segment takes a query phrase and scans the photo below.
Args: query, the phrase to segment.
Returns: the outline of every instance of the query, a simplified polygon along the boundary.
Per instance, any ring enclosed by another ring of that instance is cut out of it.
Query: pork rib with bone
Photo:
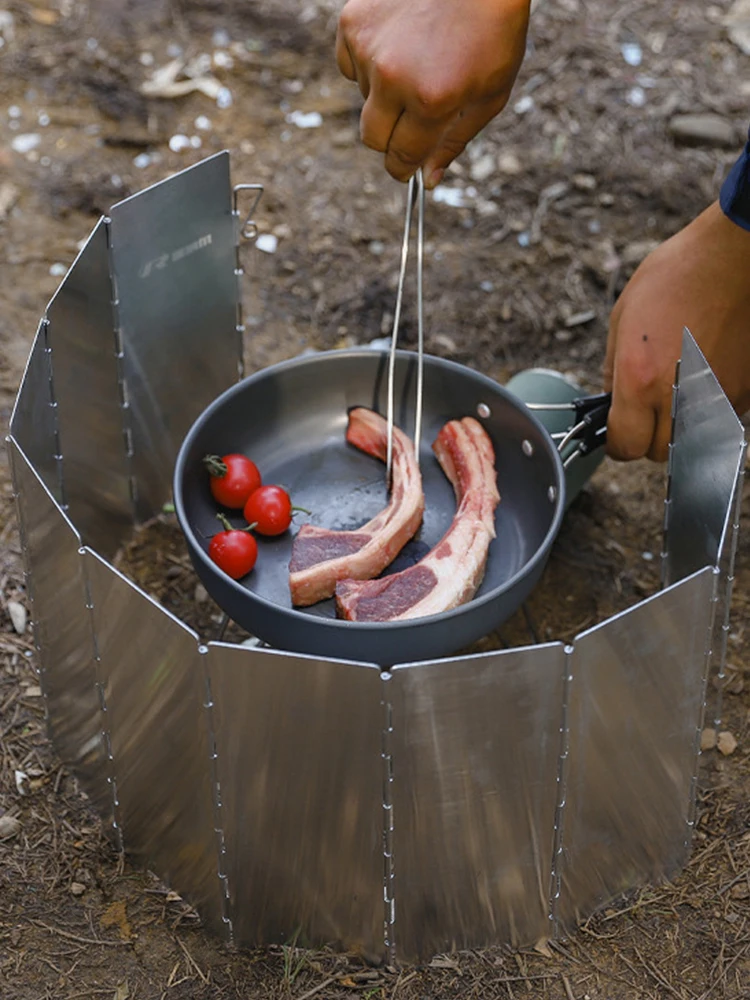
[[[336,585],[337,615],[352,621],[396,621],[427,616],[447,611],[468,601],[474,596],[484,576],[490,542],[495,537],[494,512],[500,499],[497,487],[493,444],[480,423],[471,417],[448,422],[441,430],[433,445],[433,451],[456,493],[457,509],[450,527],[437,545],[421,560],[405,570],[377,580],[343,580]]]
[[[344,579],[368,580],[376,576],[390,564],[421,525],[424,505],[421,475],[416,459],[413,442],[400,430],[393,426],[392,483],[389,504],[368,523],[353,531],[334,530],[307,524],[301,527],[293,542],[289,582],[293,606],[308,606],[333,596],[337,582]],[[363,407],[350,410],[346,440],[364,452],[385,462],[387,451],[387,422],[378,413]]]

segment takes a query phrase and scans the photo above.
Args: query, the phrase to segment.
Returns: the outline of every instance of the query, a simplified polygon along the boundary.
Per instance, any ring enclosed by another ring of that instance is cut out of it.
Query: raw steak
[[[443,427],[433,445],[436,457],[455,490],[457,510],[451,525],[439,543],[419,562],[403,571],[378,580],[365,581],[343,580],[336,586],[337,614],[341,617],[355,621],[394,621],[427,616],[446,611],[470,600],[483,580],[490,541],[495,537],[494,512],[500,499],[497,487],[492,442],[480,423],[469,416],[459,421],[451,421]]]
[[[416,461],[413,442],[395,426],[393,432],[392,479],[390,502],[377,516],[360,528],[350,531],[340,531],[304,524],[294,539],[290,564],[290,588],[293,606],[308,606],[332,596],[337,582],[343,579],[367,580],[377,576],[395,557],[420,526],[424,508],[424,498],[420,471]],[[387,446],[387,421],[370,409],[359,407],[350,411],[346,440],[364,452],[385,462]]]

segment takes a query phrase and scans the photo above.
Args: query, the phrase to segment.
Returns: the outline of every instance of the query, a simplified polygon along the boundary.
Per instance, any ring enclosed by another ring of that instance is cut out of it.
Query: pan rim
[[[295,621],[342,632],[356,630],[360,632],[391,633],[413,628],[417,625],[449,621],[462,616],[467,610],[480,608],[494,601],[536,570],[541,561],[547,559],[565,512],[566,490],[565,473],[561,458],[547,429],[519,398],[489,376],[452,360],[424,353],[425,362],[464,374],[468,373],[494,393],[504,397],[539,433],[552,460],[557,492],[553,514],[548,530],[532,555],[512,576],[486,593],[452,609],[423,617],[387,622],[360,622],[337,618],[317,617],[292,606],[286,607],[249,590],[220,570],[208,556],[189,522],[183,500],[182,485],[187,457],[194,439],[212,416],[235,396],[247,390],[248,386],[270,376],[306,365],[312,365],[335,358],[388,357],[389,350],[359,347],[332,350],[300,355],[261,369],[243,378],[220,394],[197,417],[184,437],[175,461],[173,480],[173,501],[178,522],[193,554],[197,555],[203,566],[241,599],[249,599],[273,612],[289,616]],[[417,359],[414,351],[396,350],[396,357],[405,360]]]

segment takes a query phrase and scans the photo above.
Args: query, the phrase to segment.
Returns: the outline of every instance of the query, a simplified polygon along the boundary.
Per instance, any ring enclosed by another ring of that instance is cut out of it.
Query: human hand
[[[646,258],[626,286],[612,311],[604,370],[605,387],[614,391],[608,423],[608,453],[623,461],[647,456],[658,461],[666,460],[671,432],[672,388],[685,325],[689,328],[732,404],[740,415],[750,408],[750,234],[728,219],[717,202]]]
[[[506,104],[525,53],[530,0],[347,0],[340,17],[336,45],[337,63],[345,77],[357,82],[365,100],[359,127],[364,144],[385,154],[385,167],[394,178],[405,181],[422,166],[428,189],[439,183],[443,171],[469,142]]]

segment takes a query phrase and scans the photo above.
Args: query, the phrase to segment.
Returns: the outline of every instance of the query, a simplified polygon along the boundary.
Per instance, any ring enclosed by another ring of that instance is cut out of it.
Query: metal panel
[[[46,487],[58,502],[62,502],[58,461],[57,428],[55,408],[53,404],[50,360],[46,342],[46,322],[42,319],[32,345],[15,403],[10,422],[10,432]]]
[[[735,493],[730,506],[731,515],[727,525],[728,529],[720,552],[718,568],[719,572],[709,668],[709,684],[707,698],[707,717],[716,729],[720,730],[723,708],[723,695],[726,678],[725,667],[729,632],[731,628],[732,596],[735,579],[735,560],[740,530],[741,508],[745,476],[744,465],[739,471],[735,486]]]
[[[111,211],[111,237],[125,387],[130,406],[138,512],[144,519],[156,513],[169,495],[174,458],[189,426],[210,401],[238,379],[237,335],[237,279],[235,273],[235,229],[232,211],[228,153],[220,153],[114,206]]]
[[[214,828],[213,792],[203,662],[195,635],[87,548],[84,563],[89,589],[114,769],[118,814],[125,850],[135,855],[195,905],[209,924],[219,931],[223,926],[223,890],[218,876],[219,854]]]
[[[301,945],[333,943],[382,958],[384,937],[382,810],[382,714],[380,675],[378,667],[211,643],[208,656],[221,803],[220,812],[226,850],[226,869],[235,942],[242,947],[297,938]]]
[[[704,566],[717,564],[720,559],[720,548],[728,530],[738,474],[742,467],[745,444],[743,427],[689,331],[685,330],[675,398],[673,441],[670,451],[670,480],[666,516],[664,579],[667,584],[677,582]]]
[[[87,603],[79,536],[43,484],[14,440],[9,439],[9,451],[17,500],[17,509],[32,607],[35,640],[39,654],[41,685],[44,693],[49,734],[60,757],[75,773],[108,827],[113,827],[113,795],[109,779],[110,769],[95,667],[93,636]]]
[[[577,917],[588,914],[624,890],[673,875],[686,860],[689,849],[699,730],[702,723],[706,665],[713,604],[714,572],[707,568],[576,638],[571,660],[569,719],[569,760],[567,769],[560,869],[562,884],[557,915],[564,925],[570,925]]]
[[[387,689],[392,708],[393,846],[395,921],[393,932],[398,958],[424,958],[441,951],[501,943],[525,946],[550,933],[549,900],[561,740],[565,654],[561,643],[443,661],[394,667]]]
[[[68,511],[84,542],[96,548],[103,555],[111,557],[121,543],[133,520],[126,441],[120,395],[106,226],[100,221],[59,287],[48,308],[47,344],[51,351],[65,497]]]

